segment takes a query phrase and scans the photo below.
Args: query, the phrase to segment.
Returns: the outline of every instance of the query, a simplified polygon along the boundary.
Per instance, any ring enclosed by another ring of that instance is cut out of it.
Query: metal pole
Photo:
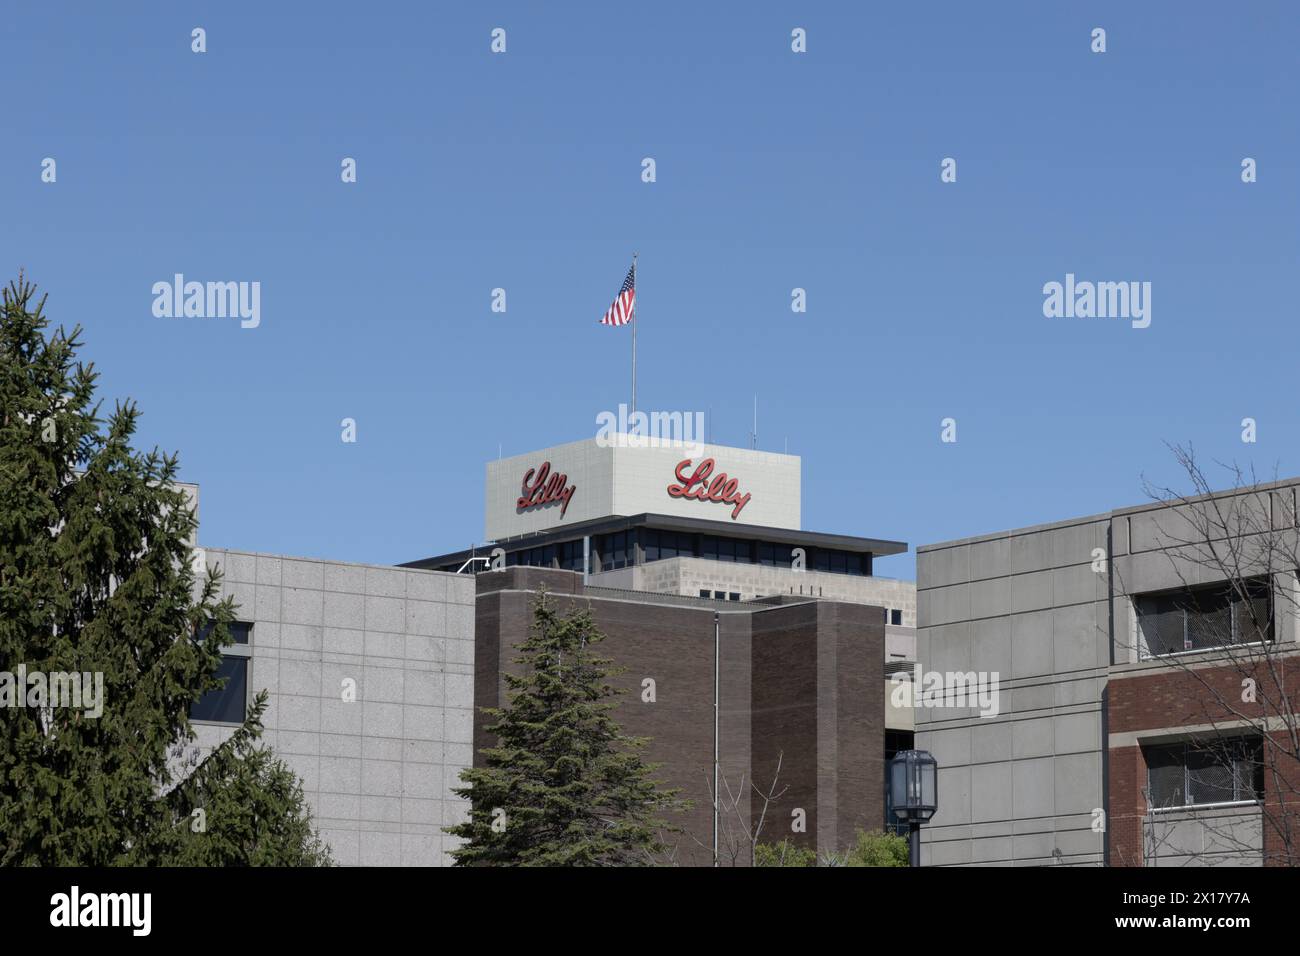
[[[909,825],[910,830],[909,837],[909,848],[910,866],[915,867],[920,867],[920,823],[912,820]]]
[[[720,677],[720,622],[719,614],[715,609],[714,628],[714,716],[713,739],[714,760],[713,773],[713,867],[719,867],[719,777],[720,771],[719,748]]]
[[[633,251],[632,258],[632,415],[636,414],[637,408],[637,314],[638,310],[637,293],[637,254]]]

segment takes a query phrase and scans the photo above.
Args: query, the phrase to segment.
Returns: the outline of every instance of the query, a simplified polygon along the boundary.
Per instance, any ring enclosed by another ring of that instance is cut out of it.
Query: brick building
[[[487,466],[486,545],[414,562],[408,567],[475,575],[475,706],[493,706],[503,701],[503,671],[531,622],[531,607],[543,584],[563,603],[590,608],[607,640],[600,651],[626,670],[618,718],[626,733],[651,738],[646,757],[662,765],[661,778],[694,804],[676,841],[678,863],[711,863],[715,621],[718,629],[719,759],[722,775],[740,797],[738,812],[722,823],[721,844],[728,844],[727,830],[745,830],[756,798],[750,784],[783,792],[767,811],[763,842],[787,838],[823,853],[844,850],[859,828],[877,830],[885,825],[884,760],[912,743],[911,707],[891,703],[886,673],[909,672],[914,660],[915,591],[911,583],[875,576],[875,559],[906,551],[904,542],[801,530],[800,458],[721,446],[644,446],[590,439],[494,462]],[[720,844],[719,856],[747,863],[749,854]],[[481,716],[475,725],[475,753],[487,743]],[[642,700],[642,681],[654,680],[656,702]]]
[[[879,830],[884,823],[884,617],[880,608],[784,595],[740,603],[584,586],[578,573],[524,567],[477,575],[475,701],[478,708],[504,704],[504,675],[530,625],[540,586],[564,609],[588,608],[605,639],[598,652],[626,671],[612,680],[622,692],[614,715],[624,733],[649,738],[643,758],[660,766],[656,776],[692,803],[691,809],[672,820],[682,831],[668,837],[675,863],[700,866],[711,863],[715,625],[718,639],[719,761],[723,784],[719,852],[721,864],[748,863],[749,843],[745,836],[763,808],[750,783],[776,797],[767,808],[761,840],[774,843],[784,837],[824,854],[851,846],[856,829]],[[475,754],[490,744],[481,712],[475,721]]]
[[[997,675],[1001,705],[991,717],[965,710],[917,708],[917,746],[934,752],[940,763],[940,810],[924,833],[923,862],[935,865],[1091,865],[1150,866],[1294,864],[1300,831],[1296,709],[1298,536],[1296,480],[1126,508],[1098,515],[918,548],[918,658],[922,667],[942,672],[985,672]]]
[[[221,667],[229,683],[193,708],[201,748],[227,737],[258,690],[270,691],[266,740],[300,776],[317,823],[340,863],[366,865],[443,865],[454,842],[441,828],[461,822],[466,804],[451,792],[484,743],[479,707],[501,703],[502,670],[531,620],[531,604],[543,582],[561,600],[591,608],[608,639],[603,650],[629,672],[619,717],[628,733],[651,737],[647,757],[662,764],[661,777],[695,804],[678,839],[677,861],[689,864],[711,863],[714,625],[719,633],[721,771],[742,795],[733,828],[751,811],[749,780],[772,781],[785,791],[771,810],[763,840],[790,837],[820,851],[843,849],[858,826],[877,830],[884,824],[883,759],[912,742],[912,710],[891,702],[885,674],[910,670],[914,657],[915,592],[911,583],[875,576],[875,559],[907,550],[902,542],[801,530],[800,458],[745,449],[610,446],[590,439],[487,465],[485,544],[392,568],[198,546],[195,562],[224,571],[223,593],[238,602],[236,638]],[[639,691],[644,678],[656,681],[656,701],[643,704]]]

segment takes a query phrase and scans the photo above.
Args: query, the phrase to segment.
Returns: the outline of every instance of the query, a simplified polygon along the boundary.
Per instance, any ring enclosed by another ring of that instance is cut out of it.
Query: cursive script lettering
[[[560,517],[564,517],[571,499],[576,489],[576,485],[568,485],[567,474],[558,472],[552,473],[550,461],[544,461],[538,470],[529,469],[522,478],[522,495],[517,500],[517,510],[524,510],[557,502],[562,502]]]
[[[729,504],[734,506],[731,515],[732,520],[736,519],[752,496],[748,493],[741,494],[738,490],[738,479],[730,478],[724,471],[712,477],[715,462],[714,458],[706,458],[701,460],[689,478],[684,471],[690,467],[693,459],[685,459],[676,466],[675,473],[678,483],[667,485],[667,491],[670,497]]]

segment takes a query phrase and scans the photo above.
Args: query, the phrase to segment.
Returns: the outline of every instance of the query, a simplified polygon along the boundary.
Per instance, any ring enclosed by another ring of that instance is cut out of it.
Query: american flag
[[[632,319],[635,303],[635,264],[629,271],[618,295],[599,323],[608,326],[620,326],[628,324]]]

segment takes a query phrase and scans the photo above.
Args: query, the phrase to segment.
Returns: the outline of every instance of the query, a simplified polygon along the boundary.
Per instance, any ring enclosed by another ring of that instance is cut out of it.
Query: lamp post
[[[909,824],[909,862],[912,867],[920,866],[920,826],[931,819],[937,809],[937,761],[926,751],[909,750],[898,752],[889,763],[889,789],[891,809],[895,817]]]

